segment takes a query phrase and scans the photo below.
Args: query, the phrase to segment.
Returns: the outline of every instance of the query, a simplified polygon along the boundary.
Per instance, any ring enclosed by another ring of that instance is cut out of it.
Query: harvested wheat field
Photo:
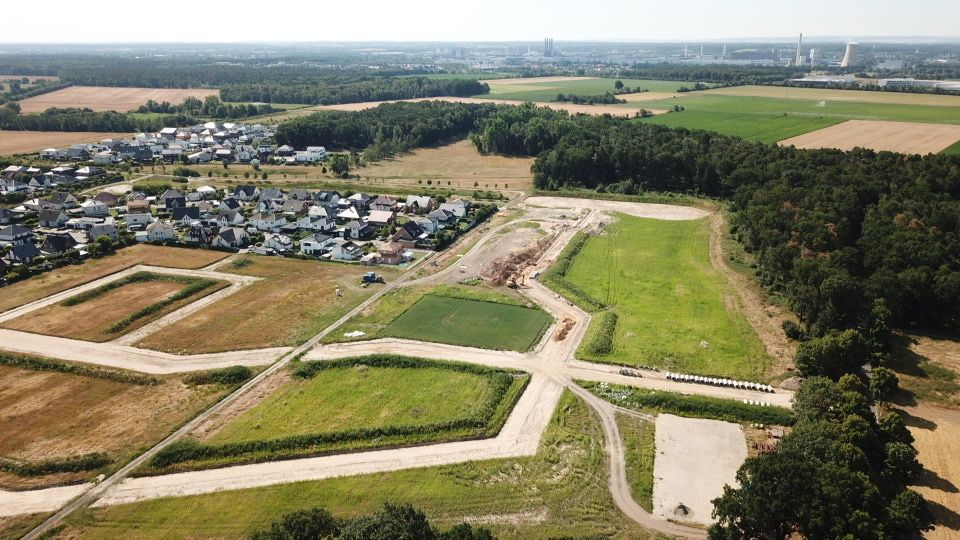
[[[960,540],[960,458],[960,411],[928,405],[922,405],[915,407],[905,407],[905,422],[915,438],[915,446],[919,453],[919,460],[925,468],[918,485],[913,488],[923,495],[931,504],[935,520],[936,528],[932,531],[925,533],[924,537],[931,540]]]
[[[890,151],[911,154],[924,154],[940,152],[960,140],[960,125],[880,121],[850,120],[839,124],[780,141],[781,145],[806,149],[829,148],[848,150],[858,147],[872,149],[878,151]]]
[[[90,260],[80,265],[70,265],[0,288],[0,312],[5,312],[11,309],[48,296],[89,282],[120,271],[138,264],[142,264],[174,268],[198,269],[221,260],[230,254],[224,252],[139,244],[118,251],[114,254],[106,257]]]
[[[622,99],[630,103],[644,102],[675,98],[678,94],[669,92],[641,92],[639,93],[623,94],[616,96],[618,99]]]
[[[173,429],[221,396],[225,388],[219,385],[201,386],[184,384],[182,377],[162,378],[159,384],[137,384],[104,378],[0,366],[0,457],[37,461],[105,452],[114,464],[124,461],[165,436]],[[84,480],[96,475],[96,471],[29,477],[0,472],[0,489],[35,487]]]
[[[203,99],[208,96],[219,96],[219,89],[174,89],[123,87],[104,87],[72,86],[64,89],[25,99],[19,102],[23,113],[42,112],[51,107],[66,108],[87,108],[97,111],[112,111],[123,112],[133,110],[151,100],[158,102],[166,101],[177,105],[188,97]]]
[[[530,169],[534,160],[530,158],[514,157],[481,154],[470,140],[464,140],[440,147],[420,149],[405,155],[382,160],[357,171],[362,176],[373,178],[393,179],[417,179],[450,180],[460,187],[472,187],[474,182],[481,184],[505,183],[512,188],[523,189],[532,189],[532,174]]]
[[[695,95],[714,95],[756,97],[782,99],[817,100],[906,105],[937,106],[949,106],[960,107],[960,96],[899,92],[890,92],[855,90],[804,88],[768,86],[734,86],[700,91]]]
[[[49,132],[33,131],[6,131],[0,130],[0,155],[5,155],[37,152],[47,148],[65,146],[73,144],[96,142],[110,138],[121,138],[131,135],[126,133],[96,132],[59,132],[53,131]]]

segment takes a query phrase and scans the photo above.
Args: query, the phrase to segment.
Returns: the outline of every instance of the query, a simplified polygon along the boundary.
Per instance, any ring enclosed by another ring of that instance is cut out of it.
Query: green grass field
[[[960,141],[952,145],[941,151],[942,154],[951,155],[960,155]]]
[[[424,296],[386,327],[383,334],[394,337],[500,350],[527,351],[536,344],[552,321],[551,317],[542,310],[500,303],[442,296],[429,294]]]
[[[676,371],[751,379],[761,378],[771,363],[752,328],[740,313],[727,308],[725,298],[733,293],[722,275],[709,262],[709,221],[704,219],[693,221],[663,221],[618,215],[618,221],[608,226],[604,234],[589,238],[567,271],[566,279],[594,298],[606,304],[617,313],[619,319],[614,332],[612,352],[600,356],[588,355],[582,346],[577,355],[586,360],[632,365],[653,365]]]
[[[300,435],[340,431],[359,427],[372,428],[389,426],[439,423],[470,415],[482,402],[489,386],[488,378],[480,375],[433,368],[410,369],[386,367],[360,369],[345,367],[322,371],[310,379],[293,379],[225,426],[209,440],[214,443],[225,443],[279,438]]]
[[[686,108],[681,112],[661,115],[639,121],[693,129],[703,129],[770,143],[852,119],[960,124],[960,107],[940,106],[925,106],[860,102],[769,98],[745,96],[730,96],[696,92],[684,94],[678,94],[678,98],[627,104],[623,107],[654,109],[672,109],[676,104]]]
[[[561,537],[592,537],[641,539],[658,538],[627,519],[616,509],[608,491],[603,432],[591,410],[567,392],[561,400],[536,456],[526,458],[472,462],[463,464],[230,491],[198,496],[169,498],[104,508],[88,508],[71,515],[66,533],[72,537],[104,539],[135,537],[139,539],[242,538],[291,511],[322,505],[337,516],[346,517],[368,514],[379,509],[384,502],[410,503],[424,510],[433,523],[443,530],[469,517],[478,518],[478,523],[491,528],[499,539],[515,539]]]
[[[558,94],[597,95],[615,91],[614,84],[617,79],[597,79],[517,84],[492,84],[490,93],[475,97],[485,97],[499,99],[544,102],[549,102],[554,100]],[[638,86],[653,92],[674,92],[683,85],[689,86],[694,84],[685,82],[632,79],[620,79],[626,87],[634,88]]]
[[[655,424],[643,419],[620,414],[616,417],[625,452],[627,480],[630,486],[632,495],[635,501],[648,512],[652,512],[653,471],[655,455]]]

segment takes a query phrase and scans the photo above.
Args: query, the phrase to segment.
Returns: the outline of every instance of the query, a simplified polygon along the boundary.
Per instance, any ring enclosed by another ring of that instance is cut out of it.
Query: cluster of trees
[[[411,505],[395,505],[386,503],[381,510],[371,515],[350,519],[338,519],[321,506],[292,512],[284,515],[277,521],[252,535],[251,540],[455,540],[496,540],[488,529],[476,527],[466,523],[459,524],[448,531],[440,532],[430,524],[424,513]]]
[[[10,101],[19,100],[54,91],[70,86],[70,83],[62,83],[56,80],[52,81],[41,79],[36,80],[31,83],[29,78],[25,77],[17,80],[0,81],[0,104]]]
[[[871,409],[872,400],[868,389],[857,375],[845,374],[836,381],[822,377],[808,378],[794,397],[795,424],[792,432],[782,439],[775,452],[747,459],[737,474],[738,488],[725,487],[723,495],[714,500],[714,515],[718,521],[708,532],[711,539],[738,539],[745,538],[788,539],[798,535],[805,538],[849,538],[868,539],[911,538],[931,528],[932,517],[923,496],[906,487],[916,480],[922,470],[912,445],[913,439],[899,415],[890,412],[877,420]]]
[[[194,117],[238,119],[272,113],[280,110],[268,104],[243,104],[223,103],[217,96],[207,96],[203,101],[193,97],[188,97],[178,106],[165,101],[159,103],[150,99],[146,104],[139,107],[136,112],[141,113],[181,114]]]
[[[637,65],[622,70],[618,73],[626,78],[665,80],[678,81],[694,81],[730,85],[767,84],[778,83],[793,78],[802,76],[806,72],[801,68],[795,68],[779,66],[716,65],[686,65],[666,63],[651,65]]]
[[[617,98],[615,94],[608,91],[604,94],[600,95],[588,95],[566,94],[558,93],[554,101],[559,102],[568,102],[576,104],[585,104],[589,105],[600,104],[613,104],[626,103],[626,100]]]
[[[310,145],[322,145],[328,148],[347,149],[366,149],[364,153],[371,160],[423,146],[436,144],[454,137],[463,137],[473,129],[478,119],[495,109],[496,105],[435,102],[403,102],[388,104],[358,112],[325,111],[280,123],[275,133],[276,143],[300,148]]]
[[[15,131],[57,131],[80,132],[111,132],[156,131],[166,126],[187,126],[198,122],[195,118],[182,114],[175,114],[145,118],[109,111],[98,112],[87,108],[51,108],[41,113],[21,114],[17,103],[11,102],[0,107],[0,129]]]
[[[447,96],[470,96],[489,92],[489,86],[476,80],[456,79],[430,79],[419,77],[397,77],[395,78],[368,78],[361,80],[327,84],[290,84],[269,82],[226,85],[221,90],[221,97],[224,101],[279,103],[290,103],[320,105]]]

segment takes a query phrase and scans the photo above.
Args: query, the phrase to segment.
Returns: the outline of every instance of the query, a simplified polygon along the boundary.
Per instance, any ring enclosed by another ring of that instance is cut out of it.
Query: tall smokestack
[[[798,41],[796,53],[795,66],[802,66],[804,63],[804,57],[802,53],[802,34],[801,32]]]

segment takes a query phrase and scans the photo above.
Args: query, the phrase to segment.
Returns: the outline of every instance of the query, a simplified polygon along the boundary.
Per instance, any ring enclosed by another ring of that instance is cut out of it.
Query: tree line
[[[689,65],[665,63],[645,65],[638,64],[622,69],[617,72],[619,76],[626,78],[705,82],[727,85],[770,84],[783,82],[791,78],[802,77],[805,73],[805,69],[779,66],[717,65]]]
[[[142,118],[112,111],[95,111],[85,108],[51,108],[41,113],[27,114],[20,114],[18,106],[13,102],[0,107],[0,129],[14,131],[56,131],[79,132],[154,132],[166,126],[188,126],[198,123],[195,118],[182,114],[174,114]]]
[[[596,104],[617,104],[626,103],[626,100],[618,98],[612,93],[608,91],[604,94],[594,95],[588,95],[568,94],[558,93],[554,101],[559,102],[567,102],[575,104],[595,105]]]
[[[266,103],[256,104],[249,103],[245,104],[224,103],[216,96],[207,96],[203,101],[194,97],[188,97],[178,106],[165,101],[159,103],[154,100],[148,100],[148,102],[137,109],[138,113],[182,114],[194,117],[201,117],[223,119],[237,119],[273,113],[280,110]]]
[[[278,103],[288,103],[322,105],[445,96],[469,96],[488,93],[490,89],[487,85],[476,80],[454,79],[430,79],[419,77],[397,77],[393,78],[374,78],[363,80],[331,84],[289,84],[269,82],[227,85],[221,88],[221,98],[226,101]]]

